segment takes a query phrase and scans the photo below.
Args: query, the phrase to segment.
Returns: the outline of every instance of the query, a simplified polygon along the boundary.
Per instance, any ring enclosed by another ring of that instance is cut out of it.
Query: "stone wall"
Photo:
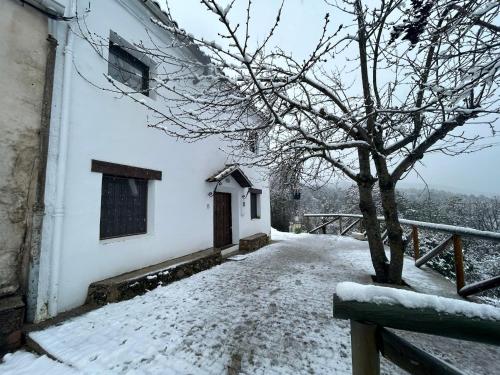
[[[269,242],[269,237],[264,233],[258,233],[251,236],[240,239],[239,244],[239,250],[243,252],[249,252],[257,250],[264,246],[266,246]]]
[[[3,353],[16,349],[21,345],[22,335],[21,329],[24,318],[24,304],[20,296],[10,296],[8,297],[0,298],[0,358]]]
[[[47,50],[48,23],[47,18],[29,7],[21,5],[19,1],[5,0],[0,2],[0,127],[1,131],[0,142],[0,296],[19,292],[25,274],[23,266],[27,260],[27,255],[24,249],[29,247],[33,209],[36,200],[37,182],[40,160],[39,154],[40,142],[41,115],[43,104]]]
[[[1,0],[0,5],[0,197],[0,355],[21,345],[21,328],[25,316],[23,298],[25,294],[30,253],[38,251],[40,226],[43,213],[43,181],[44,177],[43,136],[48,128],[48,113],[50,113],[50,100],[47,96],[46,73],[48,46],[48,18],[16,0]]]
[[[222,260],[220,251],[212,250],[208,250],[201,256],[194,257],[189,256],[178,258],[179,263],[175,264],[176,260],[166,262],[163,264],[156,265],[91,284],[89,287],[86,305],[104,305],[108,303],[126,300],[145,293],[159,286],[165,285],[208,269],[216,265],[221,264]]]

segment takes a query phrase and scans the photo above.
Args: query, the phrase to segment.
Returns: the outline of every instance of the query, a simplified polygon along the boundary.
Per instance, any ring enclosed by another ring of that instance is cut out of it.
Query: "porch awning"
[[[207,178],[206,182],[218,182],[229,176],[233,177],[241,187],[246,188],[252,187],[252,184],[248,177],[246,176],[237,164],[228,164],[224,168],[208,178]]]

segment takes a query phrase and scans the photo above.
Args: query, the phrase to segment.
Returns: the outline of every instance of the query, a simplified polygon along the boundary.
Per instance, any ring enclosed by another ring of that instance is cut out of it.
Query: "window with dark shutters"
[[[100,239],[106,239],[147,233],[148,228],[147,224],[148,188],[148,184],[150,180],[161,180],[163,175],[161,171],[113,163],[97,160],[91,160],[91,172],[102,173],[101,207],[100,226]]]
[[[148,180],[144,179],[122,177],[103,174],[102,182],[101,211],[100,226],[100,238],[103,239],[140,234],[147,233],[147,208]]]
[[[251,219],[254,219],[259,218],[258,211],[258,194],[254,193],[252,193],[250,194],[251,212]]]

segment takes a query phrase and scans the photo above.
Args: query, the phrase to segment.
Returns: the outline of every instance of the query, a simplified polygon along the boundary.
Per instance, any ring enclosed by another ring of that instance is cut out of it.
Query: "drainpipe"
[[[63,77],[62,87],[61,110],[60,128],[58,150],[59,151],[57,165],[54,215],[54,225],[51,257],[50,262],[50,273],[48,303],[48,312],[51,317],[57,315],[58,309],[58,292],[60,272],[60,264],[62,241],[62,234],[64,214],[64,204],[67,156],[69,135],[70,102],[71,96],[71,79],[73,71],[73,49],[74,35],[69,24],[68,24],[66,43],[64,50]],[[69,13],[68,17],[73,17],[76,13],[76,4],[74,0],[70,0]]]

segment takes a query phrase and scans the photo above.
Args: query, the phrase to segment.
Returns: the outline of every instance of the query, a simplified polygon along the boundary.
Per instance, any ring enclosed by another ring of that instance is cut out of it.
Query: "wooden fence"
[[[464,315],[439,312],[430,308],[421,309],[407,308],[400,304],[381,302],[374,303],[370,302],[344,301],[334,294],[333,309],[334,318],[349,319],[351,323],[351,340],[353,375],[380,375],[380,354],[403,369],[412,374],[438,374],[442,375],[451,374],[462,374],[456,368],[418,348],[387,329],[389,328],[430,334],[464,340],[473,341],[496,345],[500,345],[500,321],[472,318]]]
[[[465,283],[464,261],[463,256],[462,237],[467,237],[497,242],[500,242],[500,233],[494,232],[482,231],[470,228],[424,222],[404,219],[399,219],[401,225],[411,228],[411,238],[413,243],[413,247],[415,260],[415,266],[420,267],[441,254],[451,246],[453,247],[454,261],[457,292],[460,296],[464,297],[479,293],[493,288],[500,287],[500,275],[492,278],[467,285]],[[339,220],[339,234],[344,235],[350,231],[356,224],[362,224],[362,215],[356,214],[339,214],[306,214],[303,218],[319,218],[323,221],[320,225],[312,229],[309,233],[314,233],[320,230],[325,234],[327,226]],[[419,229],[435,231],[448,234],[446,239],[439,244],[433,249],[425,254],[421,255],[420,250]],[[344,227],[342,220],[344,218],[352,221]],[[379,222],[384,222],[384,217],[378,217]],[[382,235],[383,239],[386,240],[386,230]]]

